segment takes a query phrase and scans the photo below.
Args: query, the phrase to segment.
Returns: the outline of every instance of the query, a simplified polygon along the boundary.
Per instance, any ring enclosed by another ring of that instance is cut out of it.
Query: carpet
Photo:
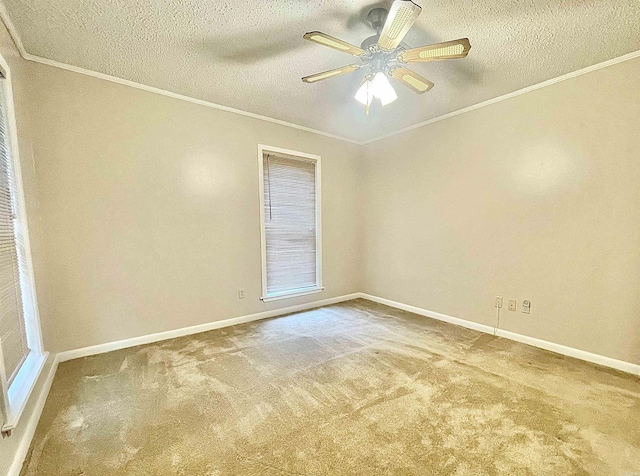
[[[91,475],[443,475],[640,475],[640,382],[637,377],[360,299],[341,304],[61,363],[22,471],[22,476]]]

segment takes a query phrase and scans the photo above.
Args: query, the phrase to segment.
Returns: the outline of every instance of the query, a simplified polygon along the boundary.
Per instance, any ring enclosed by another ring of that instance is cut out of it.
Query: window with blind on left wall
[[[32,269],[17,143],[17,134],[14,113],[9,69],[4,59],[0,55],[0,387],[2,394],[0,400],[1,431],[9,434],[17,425],[27,400],[43,367],[47,354],[43,351]]]

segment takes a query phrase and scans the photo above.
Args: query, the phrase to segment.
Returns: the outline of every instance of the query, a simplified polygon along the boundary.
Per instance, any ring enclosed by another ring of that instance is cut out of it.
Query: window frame
[[[259,211],[260,217],[262,286],[261,301],[266,302],[303,296],[322,292],[324,288],[322,284],[322,204],[321,181],[321,156],[313,154],[276,147],[258,144]],[[264,169],[263,162],[265,153],[270,153],[298,160],[304,160],[315,163],[315,204],[316,226],[316,283],[314,287],[267,294],[267,267],[266,244],[266,235],[264,205]]]
[[[28,400],[43,369],[49,353],[44,351],[37,300],[24,192],[18,141],[17,128],[13,95],[11,71],[4,57],[0,53],[0,69],[5,78],[0,78],[0,85],[3,89],[5,101],[8,138],[8,148],[11,154],[13,171],[15,177],[17,192],[15,199],[17,203],[16,219],[19,223],[24,243],[24,259],[26,263],[26,276],[20,273],[20,286],[28,286],[28,292],[22,292],[23,310],[27,343],[30,351],[10,385],[9,386],[2,355],[2,349],[0,345],[0,432],[8,433],[15,429],[22,415]]]

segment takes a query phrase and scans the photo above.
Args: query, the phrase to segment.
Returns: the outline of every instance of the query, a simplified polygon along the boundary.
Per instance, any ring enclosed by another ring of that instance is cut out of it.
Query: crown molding
[[[362,142],[334,134],[274,118],[207,101],[200,99],[132,81],[83,68],[30,54],[29,52],[22,55],[26,60],[74,72],[123,85],[172,98],[215,109],[292,128],[338,140],[355,144],[362,145]]]
[[[72,65],[31,54],[26,50],[19,34],[6,9],[4,2],[0,0],[0,17],[4,23],[20,55],[26,60],[74,72],[154,93],[180,100],[264,121],[343,141],[355,144],[362,145],[362,142],[335,134],[330,133],[274,118],[203,100],[155,87]]]
[[[501,96],[442,115],[389,133],[376,138],[361,142],[361,145],[369,144],[429,125],[449,118],[469,112],[537,90],[570,79],[623,62],[640,57],[640,49],[633,52],[562,75],[506,94]]]
[[[21,56],[26,60],[90,76],[173,98],[216,109],[296,129],[342,141],[359,145],[369,144],[407,132],[506,100],[570,79],[620,63],[640,57],[640,50],[636,51],[599,63],[541,82],[467,107],[408,126],[369,140],[360,141],[281,120],[222,105],[169,91],[87,69],[49,59],[28,53],[23,44],[21,38],[6,9],[3,0],[0,0],[0,16],[6,27]]]

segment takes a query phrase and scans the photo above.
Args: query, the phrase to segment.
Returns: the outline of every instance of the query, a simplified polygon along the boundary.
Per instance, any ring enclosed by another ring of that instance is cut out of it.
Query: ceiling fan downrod
[[[377,35],[380,35],[387,17],[388,15],[388,10],[381,7],[372,9],[367,16],[367,20],[374,30],[376,30]]]
[[[370,47],[377,44],[385,22],[388,15],[388,10],[384,8],[379,7],[373,9],[368,13],[367,17],[367,21],[372,28],[376,31],[376,34],[365,39],[361,44],[361,48],[366,51],[370,51]]]

